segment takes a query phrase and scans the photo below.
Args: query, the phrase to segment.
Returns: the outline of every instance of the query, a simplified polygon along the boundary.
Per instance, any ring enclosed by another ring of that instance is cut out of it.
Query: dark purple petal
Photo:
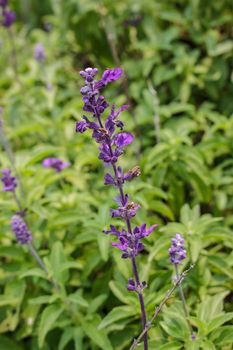
[[[85,132],[88,126],[88,124],[84,121],[80,121],[76,123],[76,132],[82,133]]]
[[[125,132],[121,132],[123,133],[116,134],[113,139],[113,143],[117,146],[119,147],[123,147],[128,145],[132,143],[134,139],[134,137],[131,133]]]
[[[121,68],[117,67],[118,68],[110,69],[105,70],[101,78],[102,83],[105,85],[113,81],[114,81],[118,80],[121,76],[123,72],[123,70]]]
[[[129,105],[121,105],[123,106],[119,107],[117,111],[116,110],[114,114],[115,118],[120,114],[120,113],[129,108]]]
[[[106,234],[111,234],[116,236],[120,236],[120,231],[118,231],[114,225],[110,225],[110,230],[104,230],[103,232]]]
[[[104,183],[106,185],[115,185],[115,181],[112,175],[108,173],[106,175],[105,173],[104,180],[105,180]]]

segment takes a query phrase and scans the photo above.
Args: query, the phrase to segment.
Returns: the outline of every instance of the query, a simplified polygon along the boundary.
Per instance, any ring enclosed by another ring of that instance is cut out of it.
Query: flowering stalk
[[[139,344],[144,335],[153,325],[153,323],[156,319],[161,311],[163,307],[166,303],[171,297],[173,293],[177,287],[181,286],[182,282],[186,276],[189,271],[193,268],[193,266],[192,264],[189,268],[179,275],[179,278],[177,278],[173,286],[166,294],[166,295],[158,307],[155,308],[155,311],[153,316],[150,321],[147,322],[146,326],[139,336],[133,341],[133,343],[129,349],[130,350],[134,350]]]
[[[127,132],[122,132],[124,125],[122,121],[118,119],[119,114],[129,106],[123,105],[117,111],[113,104],[109,114],[104,123],[102,115],[109,105],[105,98],[99,91],[108,84],[119,79],[123,72],[120,68],[108,69],[104,72],[100,80],[96,82],[95,77],[98,71],[97,68],[88,68],[79,73],[85,80],[85,84],[80,91],[83,96],[84,105],[83,110],[91,113],[94,121],[89,120],[85,114],[82,121],[77,122],[76,127],[76,131],[82,133],[89,129],[93,131],[92,136],[99,145],[99,158],[103,161],[105,165],[110,165],[113,171],[113,175],[109,173],[105,174],[104,181],[105,185],[110,185],[114,186],[118,189],[119,193],[115,200],[118,205],[118,209],[110,209],[111,216],[123,219],[126,225],[126,229],[119,230],[114,226],[110,224],[110,230],[105,230],[104,233],[113,235],[119,240],[111,244],[121,250],[123,259],[130,258],[134,277],[129,279],[127,289],[136,292],[138,295],[141,311],[142,328],[145,329],[147,321],[143,293],[143,290],[147,287],[146,283],[140,281],[136,260],[137,254],[145,248],[141,239],[149,235],[157,225],[153,225],[147,229],[145,224],[132,228],[131,220],[136,214],[140,206],[139,204],[129,201],[129,195],[124,193],[123,184],[127,181],[129,181],[140,175],[140,168],[137,166],[125,173],[120,166],[117,166],[118,158],[124,153],[124,148],[133,142],[134,136]],[[144,350],[148,350],[148,336],[146,331],[144,337]],[[122,131],[116,134],[116,128],[118,128]]]
[[[180,278],[178,267],[182,260],[186,258],[186,251],[184,247],[184,242],[185,244],[183,237],[178,232],[176,235],[171,241],[172,242],[171,247],[169,250],[170,260],[174,267],[176,275],[176,280],[179,280]],[[191,323],[190,323],[188,311],[186,304],[185,298],[181,284],[179,284],[179,291],[185,316],[192,340],[193,340],[197,339],[193,331]]]

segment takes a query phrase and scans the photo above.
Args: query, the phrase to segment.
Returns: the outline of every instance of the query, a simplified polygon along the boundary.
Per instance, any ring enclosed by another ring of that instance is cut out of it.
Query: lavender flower
[[[170,260],[172,264],[176,265],[180,264],[182,260],[186,258],[186,251],[184,247],[184,242],[185,244],[183,237],[178,232],[175,237],[170,241],[172,242],[171,246],[169,250]]]
[[[13,216],[11,222],[12,229],[15,235],[18,242],[23,245],[28,243],[32,240],[32,236],[31,233],[28,228],[27,225],[23,219],[20,215],[17,214]]]
[[[11,170],[9,169],[4,169],[0,172],[2,172],[3,176],[0,178],[3,184],[3,189],[1,190],[5,192],[10,191],[14,191],[17,186],[17,182],[16,177],[12,176],[11,174]]]
[[[123,185],[125,181],[129,181],[140,175],[140,168],[136,166],[128,172],[124,173],[121,167],[116,165],[120,156],[124,153],[125,147],[129,145],[133,142],[134,138],[131,133],[123,131],[124,125],[122,121],[118,119],[121,112],[128,108],[126,104],[116,110],[113,104],[104,122],[102,115],[110,105],[100,91],[108,84],[119,79],[123,72],[121,68],[108,69],[104,71],[100,80],[96,80],[97,68],[87,68],[79,73],[85,80],[85,84],[80,90],[84,104],[83,111],[91,113],[92,121],[85,115],[82,116],[83,120],[76,123],[76,132],[83,133],[88,129],[92,130],[92,136],[99,145],[99,158],[105,163],[112,166],[113,174],[107,173],[104,178],[105,185],[114,185],[119,191],[119,195],[116,199],[118,206],[116,209],[110,209],[110,213],[112,217],[119,217],[124,220],[127,229],[118,230],[115,226],[111,225],[109,230],[105,230],[104,233],[113,235],[117,238],[117,242],[113,242],[112,245],[121,250],[123,259],[130,258],[132,263],[134,278],[129,280],[127,287],[129,291],[136,291],[140,302],[143,328],[146,326],[146,315],[142,291],[146,286],[146,282],[140,282],[137,266],[135,258],[144,248],[144,244],[140,241],[152,232],[157,225],[153,225],[146,230],[146,223],[132,229],[131,220],[135,216],[140,205],[129,200],[129,196],[123,192]],[[144,336],[144,349],[148,349],[147,333]],[[120,132],[116,131],[120,128]]]
[[[40,62],[44,62],[46,58],[45,51],[45,50],[42,44],[40,43],[36,44],[36,45],[34,49],[34,57],[36,61]]]
[[[64,169],[70,166],[70,163],[68,162],[64,162],[58,158],[52,157],[53,158],[48,158],[44,159],[42,163],[44,167],[49,167],[54,168],[57,172],[61,172]]]
[[[156,224],[153,225],[147,229],[146,228],[146,224],[142,224],[140,227],[136,226],[131,234],[124,229],[120,231],[118,231],[116,227],[112,225],[110,226],[110,230],[104,230],[103,232],[106,234],[111,234],[117,237],[119,241],[120,242],[113,242],[112,245],[113,246],[123,251],[122,258],[125,259],[131,257],[136,257],[140,251],[144,250],[144,246],[142,242],[141,244],[141,239],[142,239],[150,234],[157,226]]]
[[[15,12],[14,12],[10,10],[5,10],[5,8],[2,14],[3,18],[2,23],[3,26],[8,28],[11,27],[11,26],[14,22],[16,18],[16,16]]]

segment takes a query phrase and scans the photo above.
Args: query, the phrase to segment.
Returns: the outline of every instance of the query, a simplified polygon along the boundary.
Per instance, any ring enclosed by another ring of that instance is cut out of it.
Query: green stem
[[[182,284],[179,284],[178,286],[183,308],[185,316],[189,329],[191,337],[192,339],[194,335],[193,331],[192,326],[189,319],[189,315],[186,303],[185,298],[183,291]],[[177,264],[175,264],[176,279],[179,280],[180,276]]]

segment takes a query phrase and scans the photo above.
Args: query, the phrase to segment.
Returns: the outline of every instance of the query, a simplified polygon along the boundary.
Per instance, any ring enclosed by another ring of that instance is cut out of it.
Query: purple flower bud
[[[128,280],[128,284],[127,287],[128,291],[136,291],[136,284],[133,278],[129,278]]]
[[[171,263],[176,265],[180,264],[182,260],[186,258],[186,251],[184,247],[184,242],[185,244],[183,237],[178,232],[175,237],[170,241],[172,242],[171,246],[169,250],[170,259]]]
[[[1,190],[5,192],[10,191],[14,191],[17,186],[17,182],[16,177],[12,176],[11,174],[11,170],[9,169],[5,169],[1,171],[3,175],[1,178],[0,178],[3,184],[3,189]]]
[[[106,185],[115,185],[115,181],[112,175],[108,173],[106,175],[105,173],[104,180],[105,180],[104,183]]]
[[[44,48],[42,44],[40,43],[36,44],[36,45],[34,49],[34,57],[36,61],[41,62],[45,61],[46,57]]]
[[[15,12],[8,10],[4,10],[3,14],[1,15],[3,15],[3,19],[2,24],[3,26],[8,28],[12,25],[16,18],[16,16]]]
[[[49,167],[54,168],[57,172],[61,172],[64,168],[66,168],[70,166],[70,163],[68,162],[64,162],[61,160],[57,158],[45,158],[42,163],[44,167]]]
[[[85,77],[85,82],[87,83],[91,83],[94,79],[95,75],[98,73],[98,69],[96,68],[87,68],[83,71],[80,71],[80,77],[81,75],[84,79]]]
[[[27,225],[21,216],[16,214],[16,215],[13,216],[11,222],[12,229],[16,237],[17,241],[21,244],[25,244],[29,243],[32,239],[32,237],[31,233],[28,228]]]

